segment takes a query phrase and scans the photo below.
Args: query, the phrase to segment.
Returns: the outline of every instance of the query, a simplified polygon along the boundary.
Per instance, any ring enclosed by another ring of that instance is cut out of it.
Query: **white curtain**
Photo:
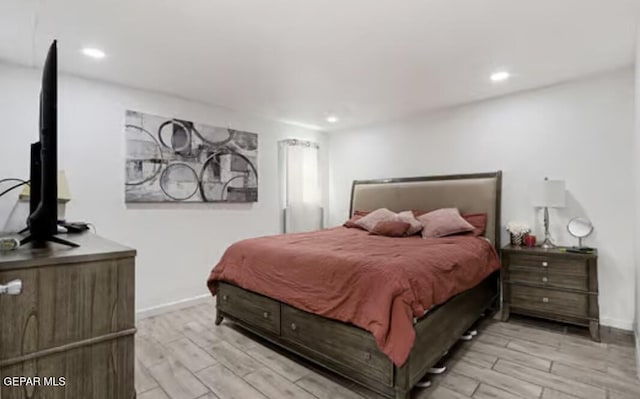
[[[290,233],[312,231],[322,228],[323,211],[321,205],[319,166],[319,145],[312,142],[294,139],[280,141],[280,156],[281,192],[284,222],[284,233]]]

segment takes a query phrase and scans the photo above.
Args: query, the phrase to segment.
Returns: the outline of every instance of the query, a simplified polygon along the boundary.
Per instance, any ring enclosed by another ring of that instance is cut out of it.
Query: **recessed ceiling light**
[[[490,77],[491,81],[496,82],[500,82],[508,80],[511,76],[512,75],[508,72],[504,71],[494,72]]]
[[[326,118],[326,119],[328,123],[335,123],[339,122],[339,118],[338,117],[334,115],[331,115]]]
[[[84,48],[83,47],[82,52],[85,56],[96,59],[102,59],[106,57],[106,55],[102,50],[94,48]]]

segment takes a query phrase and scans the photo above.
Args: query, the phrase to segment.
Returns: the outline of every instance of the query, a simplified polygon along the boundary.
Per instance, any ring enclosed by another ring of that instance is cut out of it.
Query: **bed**
[[[267,279],[290,278],[275,268],[266,273],[256,265],[261,262],[290,262],[297,257],[283,249],[279,259],[268,252],[269,238],[255,239],[258,254],[242,253],[242,243],[236,248],[230,247],[220,264],[228,265],[230,256],[235,263],[231,273],[224,273],[223,267],[214,271],[208,282],[212,292],[218,295],[216,324],[220,324],[226,317],[259,336],[389,398],[407,399],[412,388],[487,310],[498,305],[499,293],[499,271],[482,274],[482,278],[443,300],[424,303],[424,312],[417,299],[409,306],[405,290],[416,295],[424,293],[421,286],[392,290],[399,295],[395,302],[380,302],[381,309],[372,309],[383,316],[376,319],[346,312],[337,306],[346,299],[339,298],[329,303],[328,312],[310,307],[315,302],[293,292],[284,298],[278,291],[264,289],[257,283]],[[494,254],[500,241],[501,172],[378,180],[355,181],[352,186],[350,212],[369,211],[384,207],[395,211],[455,207],[463,213],[483,213],[488,216],[484,239],[459,237],[430,243],[437,247],[462,248],[486,245]],[[359,233],[342,230],[318,232],[348,242]],[[404,320],[404,328],[395,327],[394,334],[401,338],[385,346],[385,337],[391,336],[394,313]],[[307,236],[292,235],[278,238],[295,244],[303,246]],[[400,254],[382,260],[397,268],[402,267]],[[354,282],[360,283],[370,273],[375,276],[380,267],[368,268],[366,276],[359,275]],[[414,314],[395,310],[395,303],[404,304]],[[375,288],[377,298],[385,297],[384,284]],[[418,243],[421,238],[401,238],[406,245]],[[333,278],[335,264],[322,265]],[[387,324],[383,318],[388,306],[391,321]],[[436,298],[441,284],[431,283]],[[367,266],[369,262],[363,254],[364,260],[350,258]],[[370,236],[360,235],[358,240],[375,240]],[[408,327],[405,319],[414,315]],[[247,274],[249,279],[235,278]],[[311,264],[310,270],[320,268]],[[326,254],[328,258],[337,256]]]

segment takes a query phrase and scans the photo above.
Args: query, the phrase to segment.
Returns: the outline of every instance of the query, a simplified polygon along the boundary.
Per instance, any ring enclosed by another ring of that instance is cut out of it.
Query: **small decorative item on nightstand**
[[[597,267],[597,252],[594,248],[593,253],[568,253],[565,248],[544,249],[540,247],[517,247],[509,245],[502,249],[502,320],[507,321],[511,312],[588,327],[593,340],[600,342]]]
[[[524,242],[525,246],[530,247],[535,247],[536,243],[536,235],[526,234],[524,238]]]
[[[519,222],[508,222],[506,229],[510,234],[510,241],[511,245],[516,246],[521,246],[523,243],[523,239],[525,235],[531,232],[530,228],[527,224]]]

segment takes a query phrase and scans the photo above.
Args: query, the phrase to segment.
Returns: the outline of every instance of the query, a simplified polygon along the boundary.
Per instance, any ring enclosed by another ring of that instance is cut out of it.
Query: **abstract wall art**
[[[129,203],[146,202],[258,202],[258,174],[257,170],[258,142],[258,134],[225,128],[210,126],[180,119],[159,116],[133,111],[127,111],[125,123],[126,151],[125,202]]]

